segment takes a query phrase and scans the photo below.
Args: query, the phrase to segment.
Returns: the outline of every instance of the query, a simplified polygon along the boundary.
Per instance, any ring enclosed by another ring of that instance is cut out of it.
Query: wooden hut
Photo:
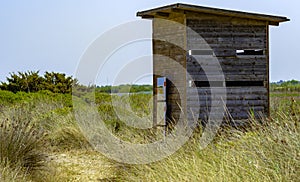
[[[154,111],[154,124],[158,125],[157,116],[158,111],[166,109],[166,121],[178,121],[180,113],[186,116],[184,117],[190,119],[195,115],[188,111],[197,108],[199,112],[196,117],[203,122],[207,121],[209,113],[213,113],[215,109],[211,107],[213,101],[211,93],[211,88],[226,87],[226,113],[223,119],[228,121],[232,124],[242,123],[251,115],[255,117],[268,117],[270,100],[269,97],[269,25],[278,26],[280,22],[290,21],[285,17],[268,15],[228,10],[184,4],[174,4],[144,11],[138,12],[137,15],[145,19],[151,19],[153,22],[153,54],[165,56],[163,57],[154,57],[153,59]],[[211,58],[217,59],[223,73],[221,73],[212,69],[209,73],[202,68],[208,65]],[[186,72],[174,69],[168,62],[166,57],[170,58],[186,69]],[[210,49],[202,45],[192,32],[196,32],[203,39]],[[178,24],[166,23],[162,23],[159,19],[170,20]],[[166,108],[158,106],[159,104],[165,100]],[[194,105],[196,99],[199,99],[198,105]],[[220,79],[220,74],[224,75],[224,80]],[[163,93],[163,97],[156,96]],[[160,89],[164,84],[166,88]],[[166,83],[162,84],[165,78]],[[188,73],[192,79],[188,78]],[[196,60],[196,57],[201,58]]]

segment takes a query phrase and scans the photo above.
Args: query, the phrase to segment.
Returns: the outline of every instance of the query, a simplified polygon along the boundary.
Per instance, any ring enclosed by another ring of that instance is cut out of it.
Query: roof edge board
[[[234,16],[244,18],[249,18],[254,17],[256,17],[251,19],[259,19],[263,20],[281,22],[286,21],[290,21],[286,17],[270,15],[255,13],[246,12],[242,11],[229,10],[214,8],[205,7],[197,6],[202,8],[204,8],[197,12],[201,12],[206,13],[219,15]],[[197,8],[195,6],[194,10],[193,8],[184,6],[182,7],[179,6],[179,7],[188,11],[198,11],[196,10],[200,8]],[[212,12],[213,10],[213,14]]]
[[[160,11],[167,10],[171,8],[175,5],[177,6],[177,4],[172,4],[170,5],[164,6],[151,9],[143,11],[137,12],[137,16],[142,16],[146,14],[151,14],[157,12],[155,11]]]
[[[146,15],[153,15],[154,12],[160,11],[176,9],[180,9],[188,11],[197,12],[199,12],[211,14],[228,16],[244,18],[253,19],[271,22],[270,25],[276,25],[279,23],[289,21],[291,20],[287,18],[282,16],[269,15],[256,13],[240,11],[223,9],[218,8],[206,7],[201,6],[178,3],[177,4],[173,4],[148,10],[142,11],[137,13],[137,16],[141,16],[142,17]]]

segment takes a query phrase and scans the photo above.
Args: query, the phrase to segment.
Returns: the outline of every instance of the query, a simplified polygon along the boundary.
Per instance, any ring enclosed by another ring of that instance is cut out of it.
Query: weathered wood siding
[[[219,81],[220,75],[223,73],[226,81],[262,81],[265,86],[255,86],[227,87],[227,108],[231,116],[234,120],[240,120],[249,118],[249,112],[252,112],[257,117],[262,114],[267,117],[269,100],[268,97],[268,64],[267,27],[266,22],[255,21],[251,20],[226,17],[214,16],[202,14],[201,16],[193,13],[186,14],[187,18],[186,22],[188,27],[199,34],[203,39],[196,38],[191,31],[187,30],[187,50],[199,50],[207,49],[207,43],[214,52],[215,59],[217,58],[222,69],[222,72],[216,70],[217,66],[210,61],[211,57],[207,56],[197,56],[198,62],[194,56],[188,56],[187,61],[187,69],[194,81],[207,81],[207,74],[213,81]],[[187,110],[192,108],[199,107],[195,105],[195,98],[199,93],[200,106],[200,114],[199,118],[204,121],[207,120],[207,113],[211,110],[213,114],[214,108],[210,108],[213,96],[212,96],[209,88],[197,87],[198,93],[192,93],[187,86]],[[235,50],[244,50],[247,49],[261,49],[265,51],[265,55],[237,56]],[[202,66],[205,66],[207,71],[205,73]]]
[[[170,60],[180,65],[184,68],[186,68],[186,51],[184,50],[186,47],[186,30],[184,25],[186,20],[184,14],[174,13],[167,18],[170,22],[163,21],[160,19],[153,19],[153,52],[154,56],[153,61],[153,69],[154,77],[153,75],[154,95],[157,95],[156,94],[157,77],[163,76],[168,78],[167,86],[167,117],[169,121],[173,121],[177,122],[181,113],[184,114],[186,109],[186,77],[185,79],[186,72],[179,69],[173,64],[170,64]],[[156,124],[157,116],[157,98],[154,96],[154,125]],[[163,58],[160,56],[166,56]],[[180,96],[179,92],[182,93]]]

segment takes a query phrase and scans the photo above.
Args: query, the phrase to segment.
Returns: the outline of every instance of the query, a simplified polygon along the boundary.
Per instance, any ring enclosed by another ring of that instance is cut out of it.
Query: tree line
[[[10,73],[10,76],[6,78],[7,82],[1,82],[0,87],[1,90],[5,90],[10,91],[16,93],[21,91],[24,92],[37,92],[43,90],[48,90],[54,93],[71,93],[72,91],[72,85],[77,83],[77,80],[63,73],[51,72],[46,72],[41,76],[38,71],[26,71],[28,72],[24,72]]]
[[[6,78],[6,82],[0,82],[0,89],[10,91],[14,93],[21,92],[26,92],[28,93],[33,92],[37,92],[42,90],[46,90],[50,91],[54,93],[72,93],[72,88],[75,88],[74,93],[79,95],[82,93],[94,91],[104,93],[125,93],[132,92],[130,93],[147,92],[152,92],[152,85],[132,85],[126,84],[128,85],[110,86],[99,86],[93,85],[87,86],[79,84],[77,79],[72,78],[72,76],[68,76],[64,73],[52,72],[46,72],[42,75],[37,71],[29,71],[23,72],[12,73]],[[72,86],[76,85],[76,87]]]
[[[270,85],[270,91],[285,92],[300,92],[300,81],[296,80],[290,80],[288,81],[283,81],[272,83]]]

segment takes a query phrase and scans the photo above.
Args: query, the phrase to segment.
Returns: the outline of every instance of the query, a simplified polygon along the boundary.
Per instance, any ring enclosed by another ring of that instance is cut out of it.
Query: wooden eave
[[[267,22],[270,25],[274,25],[278,27],[279,23],[288,21],[290,20],[286,17],[270,15],[254,13],[231,10],[228,10],[216,8],[207,7],[177,3],[178,4],[174,4],[161,7],[148,10],[139,12],[138,11],[137,16],[144,18],[149,19],[157,17],[168,17],[169,14],[174,12],[181,13],[191,12],[198,13],[202,13],[215,15],[220,16],[235,17],[239,18],[250,19]]]

